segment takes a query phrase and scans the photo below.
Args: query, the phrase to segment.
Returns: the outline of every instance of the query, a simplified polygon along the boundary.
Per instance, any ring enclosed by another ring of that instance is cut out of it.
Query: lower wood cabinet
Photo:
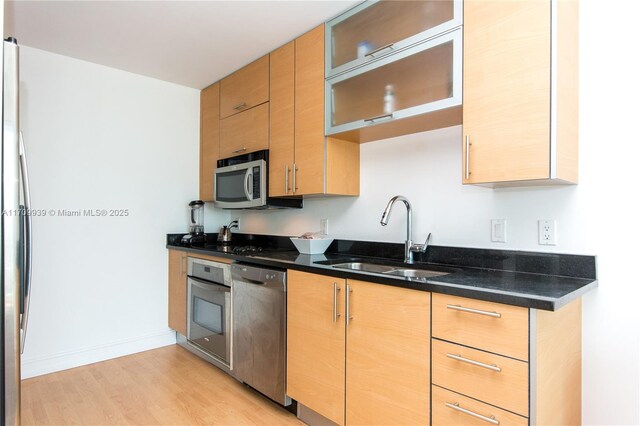
[[[359,281],[341,279],[296,271],[288,271],[287,322],[287,394],[302,404],[340,425],[411,424],[428,424],[430,412],[430,293]]]
[[[554,312],[537,310],[434,293],[432,299],[432,346],[433,424],[484,424],[489,423],[498,424],[580,425],[581,421],[581,300],[576,300]]]
[[[433,425],[452,426],[486,426],[490,424],[498,425],[510,425],[525,426],[529,424],[527,418],[515,414],[464,396],[437,386],[433,386],[432,395],[432,419]]]
[[[185,336],[187,333],[187,281],[187,253],[183,251],[173,250],[168,250],[168,324],[170,328]]]

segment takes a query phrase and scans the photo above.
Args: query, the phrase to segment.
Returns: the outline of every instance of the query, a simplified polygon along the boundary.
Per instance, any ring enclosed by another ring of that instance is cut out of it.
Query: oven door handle
[[[247,171],[245,175],[245,183],[244,187],[245,195],[248,201],[254,200],[253,199],[253,175],[251,169],[247,169]]]
[[[191,284],[201,289],[206,290],[211,290],[223,292],[229,292],[231,288],[223,284],[210,282],[191,277],[188,277],[189,281],[191,281]]]

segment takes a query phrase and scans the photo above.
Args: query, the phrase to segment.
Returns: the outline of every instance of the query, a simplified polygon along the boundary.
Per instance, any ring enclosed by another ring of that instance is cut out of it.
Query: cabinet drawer
[[[264,149],[268,149],[268,127],[269,105],[265,103],[242,113],[232,116],[220,121],[220,158],[223,159]]]
[[[432,339],[432,383],[503,408],[524,416],[528,416],[528,363],[477,350],[454,344]]]
[[[433,385],[432,392],[432,422],[434,425],[469,426],[486,426],[490,424],[528,426],[528,419],[509,412],[450,391]]]
[[[501,304],[440,294],[433,294],[432,303],[432,335],[437,338],[462,344],[526,361],[528,360],[528,341],[529,313],[527,308],[517,307]]]
[[[266,55],[221,80],[220,117],[222,119],[246,110],[269,100],[269,55]]]

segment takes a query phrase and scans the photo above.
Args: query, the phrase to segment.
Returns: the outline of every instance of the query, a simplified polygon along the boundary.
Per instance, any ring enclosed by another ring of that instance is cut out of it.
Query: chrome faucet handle
[[[429,245],[432,233],[429,233],[426,239],[424,244],[413,244],[411,247],[411,251],[416,252],[420,252],[425,253]]]

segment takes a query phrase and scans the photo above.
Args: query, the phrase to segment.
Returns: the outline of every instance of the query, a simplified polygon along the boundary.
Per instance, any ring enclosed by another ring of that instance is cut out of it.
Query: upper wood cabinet
[[[220,158],[227,158],[269,148],[269,103],[264,103],[241,113],[229,117],[220,121]]]
[[[219,158],[220,126],[219,116],[220,86],[219,82],[201,90],[200,101],[200,164],[199,187],[199,196],[202,201],[213,201],[213,192],[214,172]]]
[[[441,0],[439,1],[372,1],[364,2],[335,18],[327,23],[326,44],[328,48],[326,52],[326,76],[331,77],[379,58],[396,52],[462,24],[462,13],[461,2],[452,0]]]
[[[351,142],[324,137],[324,26],[323,24],[277,50],[271,54],[270,75],[270,169],[269,190],[270,196],[305,195],[325,194],[336,195],[359,195],[359,145]]]
[[[577,58],[578,48],[577,1],[507,1],[465,0],[464,5],[464,42],[463,183],[501,185],[553,183],[577,183],[578,147],[578,89]]]
[[[269,55],[266,55],[221,80],[220,109],[220,118],[223,119],[230,116],[249,109],[266,102],[269,100]]]
[[[287,318],[287,393],[302,404],[340,425],[429,424],[430,353],[430,293],[352,280],[347,280],[290,270],[288,274]]]

